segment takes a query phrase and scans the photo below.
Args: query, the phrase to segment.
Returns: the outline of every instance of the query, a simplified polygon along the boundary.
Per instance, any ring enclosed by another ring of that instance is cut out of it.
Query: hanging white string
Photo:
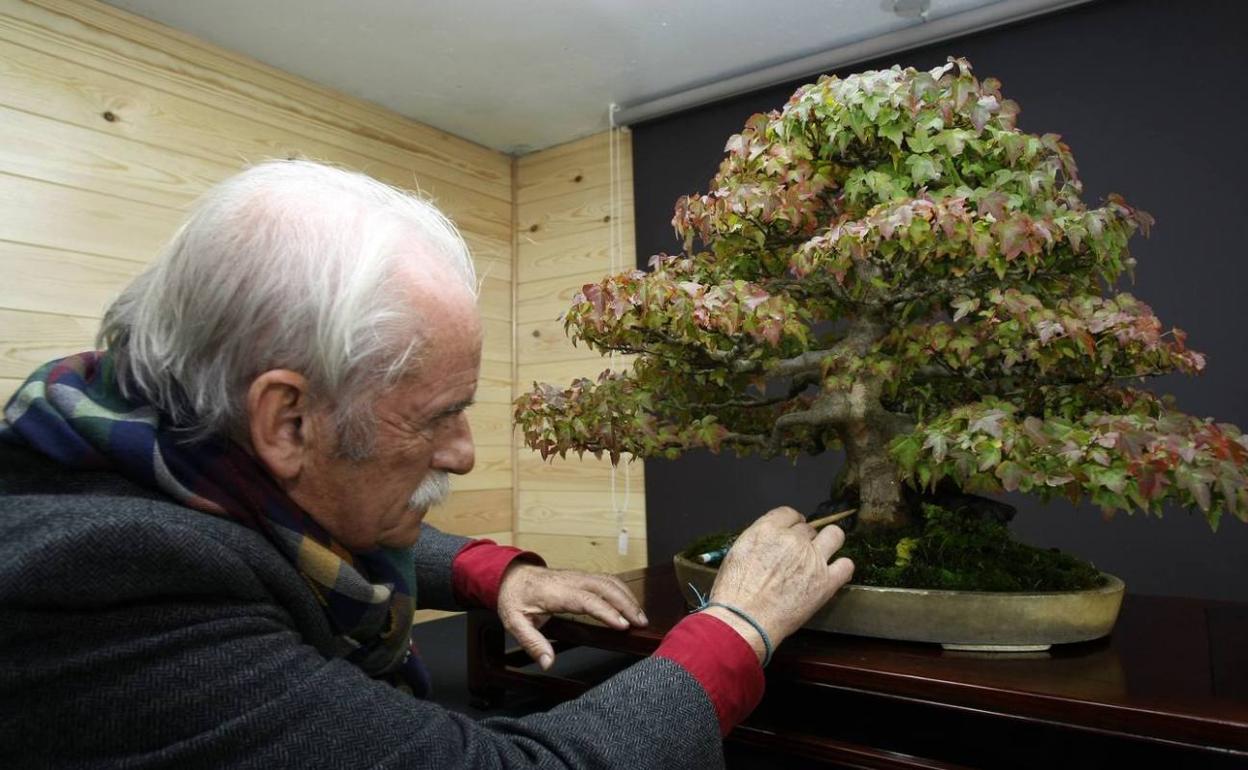
[[[611,274],[616,274],[624,270],[622,215],[623,197],[622,166],[623,161],[620,143],[621,129],[615,124],[615,115],[620,107],[613,103],[608,107],[609,127],[608,135],[609,169],[608,253]],[[613,464],[610,471],[610,496],[617,529],[617,553],[622,556],[627,555],[629,542],[625,519],[631,497],[631,473],[629,464],[624,464],[624,492],[622,501],[617,498],[617,482],[618,466]],[[619,371],[619,352],[612,350],[609,357],[611,371]]]

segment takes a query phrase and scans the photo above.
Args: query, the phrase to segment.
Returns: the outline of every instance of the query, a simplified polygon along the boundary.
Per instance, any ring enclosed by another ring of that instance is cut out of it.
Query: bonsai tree
[[[635,355],[631,371],[575,381],[568,387],[539,385],[516,401],[515,415],[528,444],[546,457],[570,451],[671,458],[694,447],[775,456],[843,449],[847,458],[840,485],[857,506],[860,530],[902,528],[915,521],[922,495],[952,488],[970,493],[1006,490],[1089,499],[1104,509],[1160,513],[1164,501],[1199,509],[1215,529],[1225,511],[1248,520],[1248,439],[1236,427],[1178,412],[1171,400],[1136,387],[1143,379],[1178,371],[1196,375],[1206,364],[1177,328],[1166,332],[1148,305],[1114,287],[1135,266],[1127,242],[1153,220],[1114,194],[1096,208],[1087,207],[1071,149],[1055,134],[1031,135],[1016,128],[1017,104],[1003,98],[996,79],[976,80],[967,61],[953,59],[930,72],[896,67],[804,85],[780,111],[756,115],[726,143],[726,156],[707,193],[680,198],[672,221],[685,253],[652,257],[650,270],[614,274],[583,288],[566,315],[566,331],[593,349]]]

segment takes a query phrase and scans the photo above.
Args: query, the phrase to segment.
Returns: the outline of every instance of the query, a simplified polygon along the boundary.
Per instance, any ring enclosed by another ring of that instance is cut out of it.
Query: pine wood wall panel
[[[0,235],[6,240],[147,263],[178,227],[183,217],[177,209],[134,201],[36,179],[0,173],[0,210],[3,214],[4,229]]]
[[[592,492],[566,489],[552,490],[534,490],[522,488],[518,495],[517,530],[526,533],[572,535],[614,539],[617,534],[615,512],[608,496],[595,486]],[[619,504],[625,508],[624,522],[630,533],[643,533],[645,529],[645,509],[644,488],[633,483],[631,493],[625,498],[622,477],[617,481]]]
[[[120,289],[152,259],[180,223],[189,204],[208,187],[252,162],[277,157],[310,157],[361,170],[391,184],[418,190],[436,202],[461,228],[481,276],[480,302],[486,333],[482,380],[469,418],[478,446],[476,470],[454,481],[452,501],[430,514],[430,520],[452,531],[510,541],[512,524],[514,448],[509,418],[513,387],[512,269],[513,245],[511,158],[100,3],[65,0],[0,0],[0,276],[0,398],[7,400],[30,371],[46,360],[90,347],[103,310]]]
[[[552,236],[550,232],[541,234],[523,229],[518,233],[517,262],[519,275],[526,280],[537,280],[549,278],[562,278],[569,275],[595,271],[609,263],[608,239],[605,234],[607,225],[603,222],[602,232],[588,231],[576,233],[566,237]]]
[[[488,403],[511,405],[513,398],[512,394],[513,386],[511,366],[510,362],[503,363],[486,360],[482,362],[481,372],[476,395],[477,404]]]
[[[584,347],[574,348],[564,332],[560,316],[583,284],[602,279],[610,271],[610,169],[607,133],[522,157],[517,164],[516,336],[517,391],[527,391],[535,380],[563,385],[580,376],[595,378],[611,361]],[[611,572],[634,568],[645,564],[644,476],[640,462],[615,471],[616,495],[611,495],[612,467],[607,459],[569,457],[547,461],[518,443],[516,453],[516,544],[540,552],[553,565]],[[622,263],[626,270],[634,263],[630,145],[625,132],[622,143],[621,207]],[[621,556],[617,551],[616,506],[624,507],[624,522],[629,532],[628,554]],[[632,489],[625,506],[625,474]]]
[[[216,47],[195,38],[100,3],[84,3],[71,0],[37,0],[28,7],[14,6],[8,15],[15,21],[56,33],[61,40],[69,39],[103,57],[121,57],[130,68],[151,70],[204,90],[240,100],[243,104],[266,103],[306,120],[337,126],[358,137],[376,139],[386,145],[406,151],[404,164],[411,162],[419,174],[444,178],[504,200],[510,200],[510,158],[419,123],[415,123],[373,104],[343,98],[340,94],[240,55]]]
[[[587,272],[537,280],[523,274],[517,288],[516,317],[518,323],[547,323],[555,321],[562,322],[561,318],[570,306],[574,295],[578,293],[584,285],[597,282],[603,278],[605,274],[603,270],[594,270]]]
[[[430,510],[425,520],[429,523],[444,530],[466,535],[481,536],[502,531],[510,531],[512,526],[511,503],[511,491],[507,489],[478,491],[474,493],[452,494],[446,504]],[[457,489],[459,484],[452,482],[452,488]]]
[[[518,198],[531,201],[548,199],[592,188],[607,188],[610,182],[609,153],[605,133],[583,141],[566,143],[522,158],[523,173],[516,186]],[[619,170],[622,187],[627,193],[632,191],[632,165],[626,161]]]
[[[23,381],[18,379],[0,377],[0,402],[6,402],[15,393]]]
[[[4,140],[0,145],[0,170],[14,175],[42,179],[68,186],[101,192],[130,200],[166,206],[187,204],[214,183],[235,170],[233,166],[193,157],[122,137],[108,134],[0,106],[0,125],[4,126]]]
[[[155,73],[126,71],[127,78],[94,67],[119,67],[119,63],[95,57],[51,39],[40,39],[38,49],[12,43],[15,35],[21,36],[0,14],[0,76],[6,83],[5,104],[13,108],[90,129],[140,140],[150,145],[235,167],[273,157],[305,157],[341,164],[367,173],[385,182],[426,193],[463,229],[505,242],[510,242],[510,204],[507,199],[469,192],[456,183],[420,175],[403,153],[390,146],[325,125],[292,119],[291,115],[261,103],[243,104],[204,92],[188,91],[184,85]]]
[[[612,465],[607,458],[599,459],[588,453],[582,458],[570,452],[566,458],[556,458],[543,461],[538,454],[527,449],[521,449],[517,457],[518,493],[529,491],[566,491],[593,492],[602,495],[604,501],[609,500]],[[644,485],[644,467],[639,460],[630,464],[620,466],[616,473],[617,501],[623,497],[625,467],[630,475],[630,483],[635,496]]]
[[[517,206],[518,223],[521,231],[529,233],[534,240],[540,241],[545,233],[549,239],[564,240],[578,236],[589,236],[589,241],[602,237],[610,220],[609,207],[609,184],[600,186],[578,189],[551,197],[532,200],[520,196]],[[523,173],[524,166],[522,158],[521,168]]]
[[[480,446],[510,446],[512,410],[509,403],[486,403],[478,402],[469,408],[466,413],[476,444]]]
[[[633,538],[627,556],[618,556],[615,536],[605,537],[593,537],[554,535],[516,531],[515,536],[515,546],[543,554],[553,565],[568,568],[574,568],[596,572],[616,573],[646,566],[646,542],[644,538]]]
[[[22,243],[0,241],[0,275],[5,277],[0,283],[0,307],[18,310],[100,318],[112,298],[142,270],[143,265],[137,262]]]
[[[18,311],[0,308],[0,377],[23,379],[41,364],[51,359],[89,348],[98,325],[97,319]]]

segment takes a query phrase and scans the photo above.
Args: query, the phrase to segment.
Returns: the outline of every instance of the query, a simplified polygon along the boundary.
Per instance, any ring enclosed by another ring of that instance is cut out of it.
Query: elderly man
[[[739,538],[711,594],[716,605],[677,624],[654,655],[576,700],[529,718],[474,721],[424,700],[429,677],[409,637],[414,608],[492,607],[540,665],[549,667],[554,651],[536,628],[550,612],[585,612],[621,629],[647,621],[628,591],[613,578],[546,569],[535,554],[440,533],[421,520],[448,492],[448,475],[470,472],[475,454],[465,414],[477,387],[482,331],[475,307],[476,278],[466,248],[452,225],[429,204],[360,175],[307,162],[271,162],[249,169],[208,192],[159,259],[109,308],[99,336],[102,350],[50,362],[32,375],[7,405],[0,440],[0,765],[30,767],[672,767],[722,765],[720,737],[755,706],[762,690],[761,660],[851,577],[852,563],[831,559],[844,537],[834,526],[817,534],[789,508],[770,512]]]

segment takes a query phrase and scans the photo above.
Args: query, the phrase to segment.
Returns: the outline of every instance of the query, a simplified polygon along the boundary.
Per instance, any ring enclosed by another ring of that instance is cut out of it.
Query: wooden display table
[[[1248,768],[1248,604],[1128,595],[1112,637],[1093,642],[1059,646],[1046,653],[992,654],[942,651],[939,646],[800,631],[780,647],[767,671],[768,691],[756,712],[730,735],[727,746],[764,747],[771,753],[847,767],[882,768],[1062,768],[1138,767]],[[621,574],[643,605],[651,626],[620,633],[583,618],[554,618],[542,630],[561,649],[579,645],[645,657],[656,648],[666,631],[687,613],[670,565]],[[520,651],[505,652],[502,628],[493,612],[472,612],[468,624],[470,690],[480,705],[498,704],[507,687],[533,686],[554,699],[572,698],[597,682],[542,675]]]

